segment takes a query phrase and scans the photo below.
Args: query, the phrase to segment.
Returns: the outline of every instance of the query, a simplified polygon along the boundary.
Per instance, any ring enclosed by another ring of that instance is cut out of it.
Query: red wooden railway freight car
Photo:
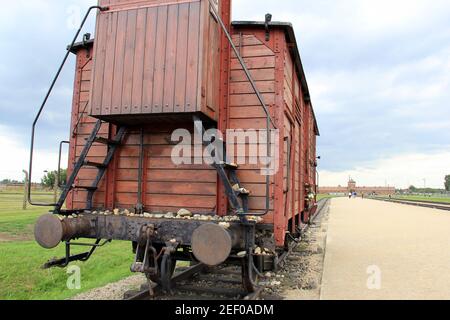
[[[152,280],[168,284],[176,260],[195,260],[212,267],[226,262],[242,264],[244,285],[250,292],[255,286],[254,268],[264,272],[275,267],[279,255],[289,247],[289,242],[297,237],[303,225],[308,223],[315,210],[316,172],[316,138],[319,133],[292,25],[288,23],[270,22],[269,15],[264,22],[230,22],[231,0],[99,0],[95,40],[86,40],[69,48],[77,57],[73,102],[69,159],[69,182],[55,210],[56,214],[67,217],[61,220],[51,215],[42,216],[35,228],[37,242],[49,249],[64,240],[69,249],[73,238],[111,239],[132,240],[137,259],[131,270],[143,272]],[[180,163],[174,160],[174,148],[193,151]],[[218,161],[211,164],[201,157],[214,145]],[[79,258],[68,254],[66,258],[51,262],[47,266],[62,265]],[[174,139],[174,131],[193,134],[192,141]],[[244,151],[231,159],[232,150]],[[211,129],[219,129],[223,136],[212,133]],[[268,158],[273,170],[267,173]]]

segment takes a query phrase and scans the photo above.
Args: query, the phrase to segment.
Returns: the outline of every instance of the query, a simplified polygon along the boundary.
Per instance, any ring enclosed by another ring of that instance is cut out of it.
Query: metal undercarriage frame
[[[45,264],[43,268],[60,267],[64,268],[70,263],[76,261],[85,262],[90,258],[97,248],[105,245],[113,240],[132,241],[135,255],[134,261],[130,271],[144,273],[148,279],[161,285],[164,290],[170,291],[171,280],[175,267],[176,261],[198,262],[191,251],[191,241],[194,231],[204,225],[214,223],[209,221],[166,219],[154,219],[138,217],[93,215],[85,213],[77,218],[63,220],[64,225],[67,235],[71,240],[80,238],[95,239],[95,244],[76,243],[69,240],[65,241],[66,249],[66,255],[63,259],[52,260]],[[257,276],[265,271],[272,270],[276,263],[276,257],[267,255],[263,257],[254,255],[253,251],[257,232],[261,235],[274,226],[248,222],[244,223],[239,221],[230,223],[229,232],[233,235],[235,244],[229,257],[223,264],[242,265],[245,288],[250,292],[254,289]],[[92,246],[92,249],[88,252],[71,256],[71,245],[78,246]],[[237,253],[246,251],[246,256],[238,256]],[[271,239],[266,239],[265,244],[269,243]],[[101,244],[101,239],[105,239]]]

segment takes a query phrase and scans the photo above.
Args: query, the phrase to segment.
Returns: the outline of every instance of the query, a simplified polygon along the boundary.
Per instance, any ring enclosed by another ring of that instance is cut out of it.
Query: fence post
[[[28,195],[27,192],[28,191],[29,175],[27,171],[25,170],[23,170],[24,175],[25,173],[24,186],[24,191],[23,206],[23,210],[27,210]]]

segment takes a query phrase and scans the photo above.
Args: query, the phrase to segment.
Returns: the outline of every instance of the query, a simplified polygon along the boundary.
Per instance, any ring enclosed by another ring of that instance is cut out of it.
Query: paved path
[[[450,299],[450,212],[370,200],[340,198],[332,199],[321,294],[321,299]]]

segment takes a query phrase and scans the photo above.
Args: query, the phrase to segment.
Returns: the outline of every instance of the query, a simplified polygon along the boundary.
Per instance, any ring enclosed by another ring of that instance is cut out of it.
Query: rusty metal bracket
[[[88,48],[88,43],[91,39],[91,34],[89,33],[87,33],[83,35],[82,42],[83,47],[87,49],[86,59],[87,58],[91,58],[91,54]]]
[[[268,13],[265,16],[265,23],[266,41],[270,41],[270,26],[269,28],[270,23],[272,20],[272,14]]]
[[[88,261],[98,247],[101,247],[112,241],[110,240],[106,240],[100,245],[101,239],[97,239],[95,244],[72,243],[69,241],[65,243],[66,247],[66,257],[59,259],[53,259],[47,262],[41,269],[49,269],[55,267],[64,268],[68,266],[71,262],[78,261],[84,262]],[[71,245],[80,246],[91,246],[91,251],[80,254],[71,256]]]
[[[156,250],[153,246],[151,240],[152,237],[155,233],[155,229],[154,225],[147,225],[142,227],[140,234],[140,243],[138,243],[136,250],[135,260],[130,269],[133,273],[143,273],[147,275],[156,275],[158,272],[158,264],[157,262],[158,258],[158,254]],[[150,260],[149,253],[151,252],[153,256],[153,267],[150,266]],[[142,255],[142,243],[145,243],[144,252],[144,256],[142,260],[139,259]]]

